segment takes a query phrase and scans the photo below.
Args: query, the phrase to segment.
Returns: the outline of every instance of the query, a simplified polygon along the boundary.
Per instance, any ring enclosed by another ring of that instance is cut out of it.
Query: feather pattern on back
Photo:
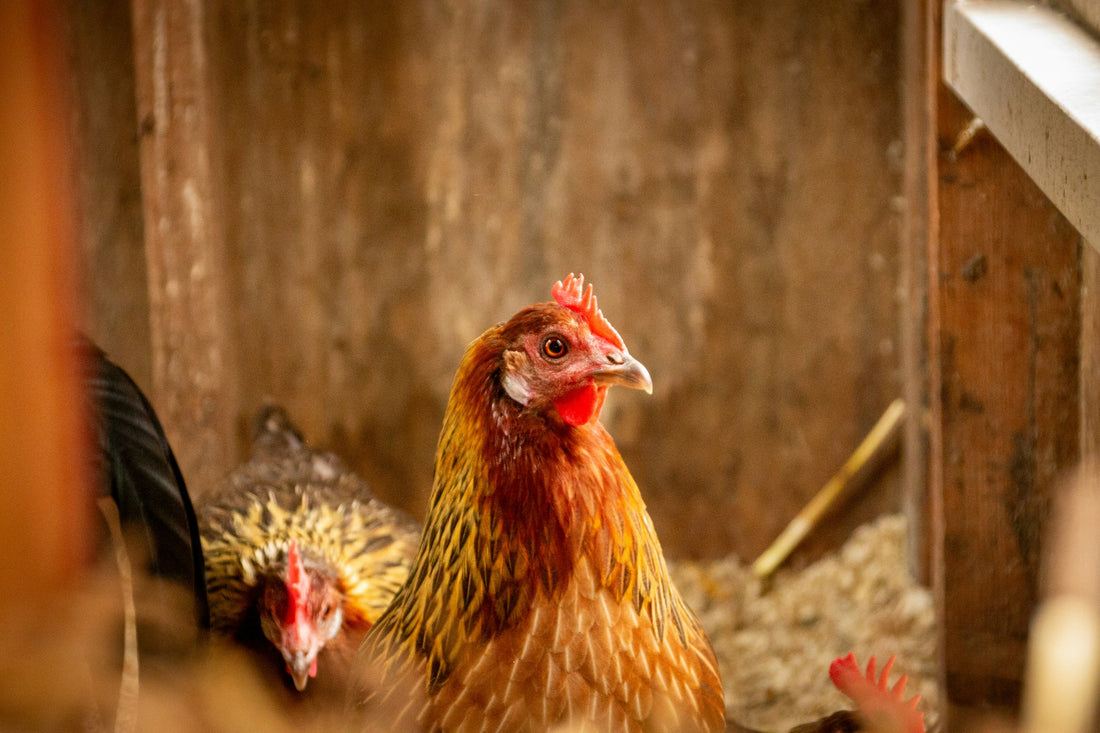
[[[213,630],[232,635],[242,632],[241,625],[249,621],[249,608],[255,603],[259,580],[266,574],[285,570],[290,542],[295,540],[304,563],[334,577],[344,599],[344,626],[364,630],[378,617],[406,578],[418,536],[417,524],[403,513],[380,502],[365,483],[332,454],[315,451],[306,444],[281,407],[268,406],[257,417],[252,459],[235,470],[215,491],[199,500],[198,512],[205,558]]]

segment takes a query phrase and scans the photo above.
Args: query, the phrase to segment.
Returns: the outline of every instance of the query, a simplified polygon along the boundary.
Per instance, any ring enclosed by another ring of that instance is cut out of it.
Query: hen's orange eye
[[[564,356],[568,349],[566,343],[562,338],[555,336],[549,336],[543,343],[542,350],[546,357],[553,359],[558,359]]]

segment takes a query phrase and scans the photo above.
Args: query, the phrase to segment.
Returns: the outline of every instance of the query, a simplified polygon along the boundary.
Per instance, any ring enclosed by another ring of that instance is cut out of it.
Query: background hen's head
[[[302,560],[295,540],[290,540],[286,564],[282,571],[268,577],[263,586],[258,605],[261,627],[265,636],[281,653],[296,687],[299,691],[304,690],[309,678],[316,676],[318,655],[328,641],[339,632],[343,622],[343,597],[331,573]]]
[[[643,365],[630,356],[620,336],[600,312],[591,285],[584,289],[583,276],[571,277],[556,283],[552,292],[556,304],[540,304],[523,309],[506,324],[501,335],[505,345],[501,378],[507,396],[531,410],[540,411],[552,408],[569,425],[582,425],[597,417],[609,386],[616,384],[652,391],[650,375]]]

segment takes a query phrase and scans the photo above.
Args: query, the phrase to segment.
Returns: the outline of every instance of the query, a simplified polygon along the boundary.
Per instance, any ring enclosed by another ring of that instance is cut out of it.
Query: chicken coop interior
[[[133,378],[157,414],[196,504],[249,456],[255,414],[270,402],[283,406],[310,445],[338,456],[383,501],[424,522],[432,489],[436,449],[454,376],[468,344],[527,305],[550,300],[554,282],[581,272],[599,297],[599,307],[652,378],[652,392],[612,389],[600,417],[638,485],[671,570],[719,652],[739,656],[737,690],[798,719],[801,709],[784,697],[804,676],[777,669],[811,646],[826,657],[898,654],[894,674],[909,674],[931,731],[1040,731],[1038,619],[1056,600],[1079,599],[1086,610],[1069,646],[1100,649],[1100,567],[1095,540],[1100,480],[1089,468],[1100,450],[1100,120],[1094,105],[1077,115],[1071,102],[1100,78],[1100,37],[1095,2],[1033,8],[1011,0],[924,0],[536,2],[235,2],[156,0],[110,3],[17,1],[3,6],[0,212],[10,241],[0,251],[0,582],[0,671],[9,680],[51,634],[40,618],[88,583],[98,516],[90,507],[80,384],[69,344],[76,328]],[[35,730],[32,697],[24,684],[0,696],[0,727]],[[1085,710],[1095,701],[1097,660],[1048,662],[1081,684]],[[1053,69],[1026,63],[1043,41],[1088,60]],[[799,535],[762,574],[757,560],[793,529]],[[113,727],[118,682],[95,719]],[[787,717],[746,717],[738,723],[771,730]],[[46,651],[33,668],[48,674],[57,661]],[[186,709],[161,691],[165,711]],[[830,681],[815,657],[808,674]],[[56,623],[78,627],[70,608]],[[718,644],[725,627],[742,635]]]

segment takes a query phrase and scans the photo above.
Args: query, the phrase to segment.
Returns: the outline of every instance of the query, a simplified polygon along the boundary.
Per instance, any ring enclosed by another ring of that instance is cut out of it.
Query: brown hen
[[[354,700],[361,724],[376,730],[475,731],[489,730],[714,731],[725,727],[722,687],[709,641],[669,578],[661,547],[634,480],[598,417],[608,388],[615,384],[651,391],[650,376],[599,311],[591,289],[573,276],[553,288],[554,301],[526,307],[506,323],[489,329],[468,347],[455,377],[436,454],[435,479],[423,536],[409,579],[368,636],[357,659]]]

